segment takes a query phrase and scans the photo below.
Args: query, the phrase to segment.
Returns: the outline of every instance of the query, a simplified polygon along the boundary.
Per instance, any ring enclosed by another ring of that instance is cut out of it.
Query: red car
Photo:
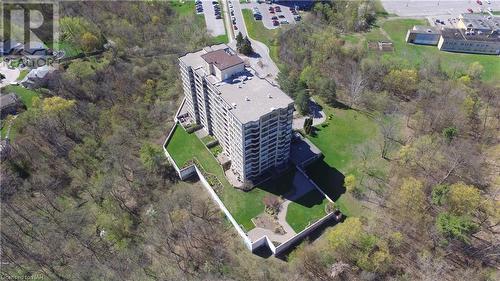
[[[482,5],[482,2],[480,0],[476,0],[477,4]]]
[[[469,8],[466,10],[470,13],[473,13],[473,10],[470,8]]]

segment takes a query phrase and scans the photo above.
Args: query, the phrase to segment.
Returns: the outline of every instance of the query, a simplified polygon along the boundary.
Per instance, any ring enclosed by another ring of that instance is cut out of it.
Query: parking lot
[[[252,2],[250,3],[240,4],[242,9],[248,9],[253,10],[251,9],[257,8],[262,16],[262,21],[264,26],[269,29],[279,28],[282,25],[295,24],[296,22],[292,13],[290,7],[282,5],[261,3]],[[279,23],[278,25],[273,25],[273,16]],[[273,7],[274,13],[270,12],[270,7]],[[279,7],[278,10],[282,10],[280,12],[276,11],[276,7]]]
[[[443,17],[447,24],[446,15],[449,17],[456,17],[460,14],[469,12],[468,9],[470,9],[475,13],[480,13],[482,8],[484,13],[487,13],[489,7],[493,11],[500,11],[500,0],[480,0],[481,4],[480,4],[475,0],[435,0],[431,1],[427,0],[408,0],[404,1],[382,0],[383,5],[386,11],[391,14],[396,14],[403,17]]]
[[[223,20],[222,13],[222,8],[221,11],[221,18],[219,19],[216,18],[214,5],[211,0],[205,0],[201,1],[203,9],[203,12],[207,28],[208,31],[210,35],[215,37],[226,33]]]

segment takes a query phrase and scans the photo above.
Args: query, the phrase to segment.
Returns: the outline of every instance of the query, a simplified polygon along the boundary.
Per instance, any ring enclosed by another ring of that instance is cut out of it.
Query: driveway
[[[214,37],[225,34],[226,33],[224,25],[223,19],[217,19],[216,20],[214,7],[211,0],[202,0],[203,11],[207,29],[210,35]]]
[[[275,80],[279,71],[278,67],[275,64],[270,57],[268,48],[266,45],[259,41],[254,40],[253,38],[249,37],[253,47],[255,54],[248,57],[243,58],[256,70],[259,77],[268,77],[271,83],[276,83]],[[231,27],[231,31],[233,31],[233,38],[240,32],[241,32],[243,36],[248,36],[248,34],[241,9],[241,5],[238,0],[230,0],[233,8],[229,8],[229,5],[228,0],[222,0],[226,4],[225,8],[228,8],[228,13],[224,13],[225,17],[227,15],[229,21],[232,23],[231,9],[232,9],[238,30],[233,30]],[[234,49],[236,49],[236,42],[233,40],[228,44]]]
[[[431,1],[425,0],[408,0],[404,1],[386,0],[382,0],[382,3],[386,11],[391,14],[396,14],[403,17],[422,17],[433,16],[452,15],[456,17],[462,13],[467,13],[467,9],[470,8],[475,12],[479,12],[481,8],[486,12],[487,7],[491,7],[493,11],[500,11],[500,0],[491,0],[491,4],[487,4],[486,0],[482,0],[482,5],[480,5],[474,0],[435,0]]]
[[[310,101],[309,105],[310,109],[310,113],[309,116],[300,116],[295,110],[294,114],[292,126],[293,129],[303,129],[304,122],[307,117],[312,117],[313,119],[313,126],[316,126],[326,121],[326,115],[320,106],[315,102],[313,98],[311,98]]]
[[[20,72],[21,71],[17,68],[11,69],[8,68],[6,63],[4,62],[3,61],[0,65],[0,73],[2,73],[6,78],[1,81],[0,83],[0,87],[3,87],[8,85],[12,82],[16,81],[19,76]]]
[[[271,29],[280,28],[281,24],[277,26],[273,26],[272,19],[273,16],[276,16],[280,22],[283,20],[287,20],[289,24],[295,24],[294,16],[291,12],[289,7],[283,5],[275,4],[271,4],[251,2],[249,3],[241,4],[242,8],[252,10],[252,8],[257,7],[262,15],[262,22],[265,28]],[[279,6],[282,12],[271,13],[269,10],[270,6],[275,8]],[[284,18],[279,18],[280,15],[284,16]]]

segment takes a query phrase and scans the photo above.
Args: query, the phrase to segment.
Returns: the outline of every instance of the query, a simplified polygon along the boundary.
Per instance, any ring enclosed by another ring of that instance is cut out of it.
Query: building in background
[[[425,45],[437,45],[441,36],[441,30],[436,27],[416,25],[412,29],[408,30],[406,38],[406,42],[409,43]]]
[[[420,26],[415,26],[407,32],[406,43],[411,43],[425,45],[436,45],[441,51],[498,55],[500,54],[500,17],[480,14],[461,14],[455,28],[444,28]]]
[[[293,100],[278,88],[265,79],[258,78],[252,68],[246,66],[244,62],[234,51],[224,44],[204,48],[200,51],[187,54],[179,59],[181,73],[188,114],[196,123],[202,125],[210,135],[214,135],[223,148],[223,152],[231,161],[230,170],[240,183],[258,179],[262,174],[275,168],[280,169],[287,167],[289,159],[292,130]]]

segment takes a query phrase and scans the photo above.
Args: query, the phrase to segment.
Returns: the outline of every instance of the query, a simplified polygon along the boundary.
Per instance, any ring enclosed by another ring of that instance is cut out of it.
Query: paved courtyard
[[[7,86],[8,85],[12,82],[16,81],[16,80],[19,76],[20,72],[21,71],[17,68],[12,69],[8,68],[6,63],[2,62],[0,65],[0,73],[2,73],[6,78],[1,81],[0,86],[1,87]]]

